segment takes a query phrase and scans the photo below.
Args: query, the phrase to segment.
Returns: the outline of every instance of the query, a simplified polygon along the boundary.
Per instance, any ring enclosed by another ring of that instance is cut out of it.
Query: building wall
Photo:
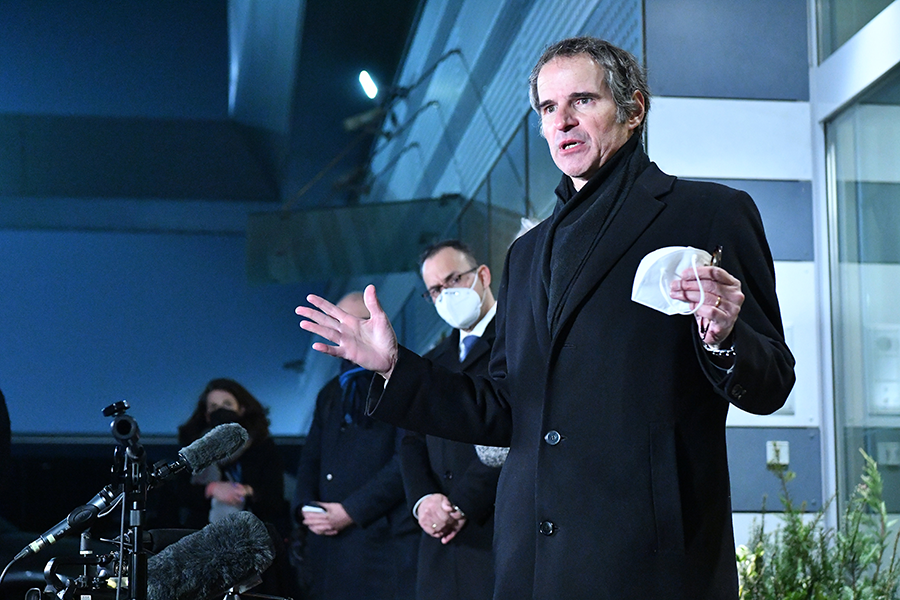
[[[749,192],[759,207],[775,262],[777,289],[788,343],[796,359],[797,382],[785,407],[772,416],[759,417],[731,407],[727,434],[732,484],[732,503],[736,516],[735,536],[739,544],[750,533],[747,525],[766,503],[769,510],[778,508],[779,481],[768,469],[767,443],[787,443],[790,469],[798,474],[790,484],[791,496],[816,511],[823,506],[820,404],[822,400],[819,383],[820,343],[816,318],[818,299],[815,287],[812,176],[808,63],[807,7],[805,0],[753,2],[730,0],[710,4],[693,0],[649,0],[645,1],[647,64],[650,87],[657,96],[648,122],[648,153],[665,171],[681,177],[712,180]],[[740,253],[740,247],[723,250]]]

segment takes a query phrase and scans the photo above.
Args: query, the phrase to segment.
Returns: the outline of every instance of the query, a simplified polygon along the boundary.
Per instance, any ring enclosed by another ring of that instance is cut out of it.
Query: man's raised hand
[[[317,342],[312,345],[314,350],[348,360],[368,370],[381,374],[385,379],[389,379],[397,360],[398,348],[397,339],[391,324],[378,301],[374,286],[369,284],[364,291],[364,303],[371,316],[367,319],[357,317],[350,314],[330,302],[316,295],[309,295],[306,300],[316,308],[298,306],[294,312],[303,318],[300,327],[333,343],[334,345]]]

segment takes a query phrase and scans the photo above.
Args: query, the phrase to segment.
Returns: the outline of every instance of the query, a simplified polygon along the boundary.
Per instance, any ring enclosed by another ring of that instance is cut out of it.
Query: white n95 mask
[[[444,288],[434,302],[438,315],[453,328],[467,330],[476,324],[479,318],[484,294],[481,298],[473,288],[478,279],[477,273],[470,288]]]
[[[631,300],[669,315],[682,314],[693,314],[703,303],[705,294],[701,285],[700,290],[700,301],[692,311],[690,303],[670,298],[670,282],[681,278],[681,273],[686,269],[693,268],[694,276],[699,280],[697,267],[709,265],[712,258],[711,254],[703,250],[687,246],[671,246],[658,249],[646,255],[639,264],[633,284]]]

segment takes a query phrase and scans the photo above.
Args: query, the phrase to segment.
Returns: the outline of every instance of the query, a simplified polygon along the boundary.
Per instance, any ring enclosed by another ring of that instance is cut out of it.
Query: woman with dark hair
[[[275,562],[262,576],[263,581],[258,591],[265,594],[281,596],[294,596],[295,585],[285,553],[284,541],[290,531],[288,503],[284,496],[284,474],[282,458],[270,434],[267,410],[243,385],[231,379],[219,378],[209,382],[200,395],[193,413],[187,421],[178,428],[178,443],[184,447],[204,435],[212,428],[223,423],[238,423],[249,433],[248,443],[228,459],[212,465],[194,475],[187,475],[176,481],[179,488],[171,496],[177,503],[176,515],[169,512],[166,526],[194,529],[199,529],[236,511],[248,510],[278,531],[278,539],[273,539],[276,550]]]
[[[221,378],[210,381],[202,392],[192,415],[178,430],[178,441],[183,447],[201,437],[213,427],[225,423],[237,423],[246,429],[250,437],[247,445],[227,460],[213,465],[191,477],[189,485],[181,492],[176,523],[177,527],[200,528],[235,511],[248,510],[265,522],[270,522],[283,532],[287,524],[287,507],[284,495],[283,462],[269,431],[267,409],[245,388],[235,380]]]

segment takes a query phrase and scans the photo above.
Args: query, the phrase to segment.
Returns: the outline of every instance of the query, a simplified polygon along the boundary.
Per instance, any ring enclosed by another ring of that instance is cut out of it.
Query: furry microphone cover
[[[229,588],[265,571],[274,560],[275,549],[267,528],[255,515],[245,510],[233,514],[175,542],[148,560],[148,600],[202,600],[224,595]]]

